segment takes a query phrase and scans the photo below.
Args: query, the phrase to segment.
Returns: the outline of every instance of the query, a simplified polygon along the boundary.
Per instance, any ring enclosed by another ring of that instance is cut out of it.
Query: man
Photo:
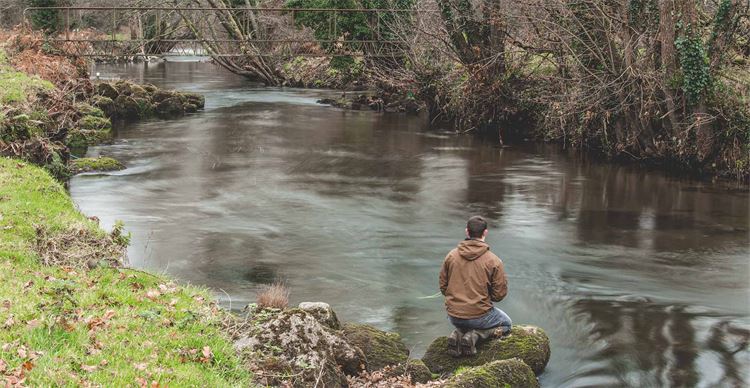
[[[474,216],[468,220],[466,228],[466,239],[458,244],[457,248],[449,252],[445,259],[440,272],[440,289],[445,298],[445,304],[450,321],[456,328],[448,339],[448,353],[453,356],[470,355],[476,354],[476,344],[479,339],[487,339],[500,329],[502,335],[510,332],[512,323],[507,314],[493,306],[493,302],[499,302],[507,295],[507,282],[502,261],[489,250],[489,246],[485,241],[487,234],[487,223],[481,216]]]

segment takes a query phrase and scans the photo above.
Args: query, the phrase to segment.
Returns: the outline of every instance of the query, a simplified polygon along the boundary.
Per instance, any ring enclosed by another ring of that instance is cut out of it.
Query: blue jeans
[[[497,327],[502,327],[504,333],[510,332],[512,324],[510,317],[504,312],[497,307],[493,307],[493,309],[479,317],[471,319],[462,319],[449,316],[451,323],[458,329],[464,332],[470,330],[480,330],[489,329]]]

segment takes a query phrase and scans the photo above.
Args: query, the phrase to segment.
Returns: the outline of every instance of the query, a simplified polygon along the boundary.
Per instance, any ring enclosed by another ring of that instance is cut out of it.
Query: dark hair
[[[473,216],[468,220],[466,228],[467,228],[468,234],[470,238],[481,238],[483,233],[487,228],[487,223],[483,217],[479,216]]]

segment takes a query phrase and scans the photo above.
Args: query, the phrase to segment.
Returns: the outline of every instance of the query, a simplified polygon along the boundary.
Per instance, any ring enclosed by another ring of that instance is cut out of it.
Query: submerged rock
[[[443,388],[485,388],[508,387],[517,387],[521,388],[532,387],[539,387],[539,384],[533,371],[527,364],[518,359],[510,359],[508,360],[498,360],[479,366],[470,368],[462,371],[445,382]]]
[[[339,330],[341,327],[340,323],[335,313],[328,303],[321,302],[301,302],[298,307],[312,315],[323,325],[334,330]]]
[[[366,358],[366,369],[369,371],[375,371],[389,365],[399,364],[408,360],[409,351],[397,333],[389,333],[368,325],[347,323],[343,325],[342,333],[348,342],[362,350]]]
[[[302,387],[312,386],[319,380],[319,386],[328,386],[333,387],[346,386],[346,379],[344,373],[352,375],[358,374],[365,362],[365,357],[359,349],[351,345],[335,332],[322,325],[313,315],[300,309],[293,309],[280,312],[264,322],[260,322],[252,331],[240,337],[235,343],[235,348],[241,352],[253,352],[258,363],[262,364],[264,371],[273,372],[282,380],[284,376],[295,375],[294,385]],[[267,381],[271,385],[277,385],[280,381]]]
[[[514,358],[518,358],[528,365],[536,374],[540,374],[546,366],[550,356],[549,338],[543,330],[534,326],[514,325],[510,334],[500,339],[496,338],[482,343],[477,346],[477,354],[473,356],[455,358],[447,354],[447,337],[439,337],[431,343],[422,359],[429,369],[434,373],[452,373],[460,367],[477,366],[498,360],[506,360]]]
[[[70,161],[70,169],[71,173],[75,174],[87,172],[104,171],[115,171],[124,169],[126,167],[121,163],[113,158],[105,157],[101,157],[97,158],[79,158]]]

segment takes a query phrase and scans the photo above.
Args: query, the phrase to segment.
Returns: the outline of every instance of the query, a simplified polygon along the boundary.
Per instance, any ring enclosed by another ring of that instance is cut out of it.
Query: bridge
[[[24,10],[24,20],[29,23],[45,15],[54,15],[60,25],[56,33],[44,38],[60,54],[73,57],[119,58],[186,56],[204,56],[216,58],[246,57],[322,57],[355,56],[375,58],[393,58],[403,55],[404,41],[415,39],[420,27],[429,26],[440,13],[437,9],[403,9],[268,8],[256,7],[227,8],[207,7],[113,7],[62,6],[58,7],[29,7]],[[346,30],[343,21],[353,17],[368,27],[367,33],[354,33]],[[78,29],[83,16],[100,21],[96,29]]]

